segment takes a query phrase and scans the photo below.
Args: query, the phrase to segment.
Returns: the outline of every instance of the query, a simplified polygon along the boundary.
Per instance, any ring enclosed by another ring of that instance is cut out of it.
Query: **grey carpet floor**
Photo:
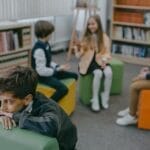
[[[72,121],[76,124],[78,131],[78,137],[77,150],[150,150],[150,131],[146,130],[138,129],[136,125],[133,126],[121,127],[115,124],[115,121],[117,117],[117,112],[122,109],[126,108],[128,106],[129,98],[129,86],[131,82],[132,77],[137,74],[141,66],[129,64],[125,64],[124,73],[123,86],[122,93],[119,95],[115,95],[111,96],[110,101],[110,108],[107,110],[101,110],[101,112],[97,113],[96,114],[90,111],[87,107],[82,105],[78,99],[78,87],[77,90],[77,104],[75,112],[73,113],[71,117]],[[53,60],[60,64],[63,63],[61,64],[67,63],[66,58],[66,54],[65,52],[53,55]],[[71,64],[71,71],[79,72],[77,70],[77,68],[78,60],[73,57],[69,63]]]

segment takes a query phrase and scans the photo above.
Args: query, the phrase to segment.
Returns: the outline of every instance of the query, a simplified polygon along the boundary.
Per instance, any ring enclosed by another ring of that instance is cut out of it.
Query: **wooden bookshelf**
[[[111,27],[110,34],[112,41],[112,49],[113,57],[115,57],[124,61],[125,62],[142,65],[150,65],[150,19],[149,17],[146,21],[147,14],[150,15],[150,1],[148,0],[136,1],[138,0],[113,0],[112,9],[112,14]]]
[[[143,65],[150,66],[150,59],[148,58],[143,58],[130,56],[119,54],[112,54],[113,57],[120,59],[125,62],[128,63],[136,64],[141,65]]]
[[[31,37],[32,31],[32,27],[31,25],[26,23],[10,22],[4,22],[0,23],[0,68],[1,72],[0,76],[3,76],[5,72],[6,72],[11,68],[14,66],[19,65],[26,66],[30,66],[30,57],[32,41],[32,35]]]

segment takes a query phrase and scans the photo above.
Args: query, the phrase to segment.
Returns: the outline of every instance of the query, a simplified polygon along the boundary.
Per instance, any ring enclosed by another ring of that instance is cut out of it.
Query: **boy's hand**
[[[14,120],[6,116],[1,116],[0,118],[0,122],[1,122],[4,129],[10,130],[15,127],[16,127],[16,124]]]
[[[12,118],[13,113],[12,115],[12,113],[8,113],[6,112],[0,111],[0,116],[6,116],[10,118]]]
[[[59,71],[66,71],[70,69],[70,65],[68,64],[63,64],[65,65],[61,65],[59,68]]]

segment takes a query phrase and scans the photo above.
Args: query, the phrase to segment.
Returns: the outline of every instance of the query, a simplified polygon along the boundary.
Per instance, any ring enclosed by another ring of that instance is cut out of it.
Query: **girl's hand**
[[[102,68],[104,69],[106,67],[106,63],[103,61],[102,60],[101,67]]]
[[[1,116],[0,119],[1,125],[2,123],[3,128],[9,130],[17,126],[16,125],[16,124],[14,120],[13,119],[6,116]]]
[[[105,68],[108,60],[106,60],[108,59],[104,57],[102,58],[101,59],[101,67],[104,68]]]
[[[74,53],[76,54],[79,50],[77,46],[73,46]]]

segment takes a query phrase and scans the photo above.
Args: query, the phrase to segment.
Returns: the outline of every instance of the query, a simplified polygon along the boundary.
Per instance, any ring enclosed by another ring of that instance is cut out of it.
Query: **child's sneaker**
[[[133,116],[132,116],[129,114],[127,114],[127,115],[123,117],[116,120],[116,122],[118,125],[125,126],[135,124],[137,123],[137,118]]]
[[[119,111],[117,115],[121,117],[122,117],[126,116],[129,112],[129,108],[127,108],[121,111]]]
[[[108,99],[108,95],[107,97],[103,91],[101,94],[101,100],[102,106],[104,109],[108,109],[109,108]]]
[[[95,99],[92,99],[91,102],[91,110],[95,112],[99,112],[100,110],[99,100]]]

